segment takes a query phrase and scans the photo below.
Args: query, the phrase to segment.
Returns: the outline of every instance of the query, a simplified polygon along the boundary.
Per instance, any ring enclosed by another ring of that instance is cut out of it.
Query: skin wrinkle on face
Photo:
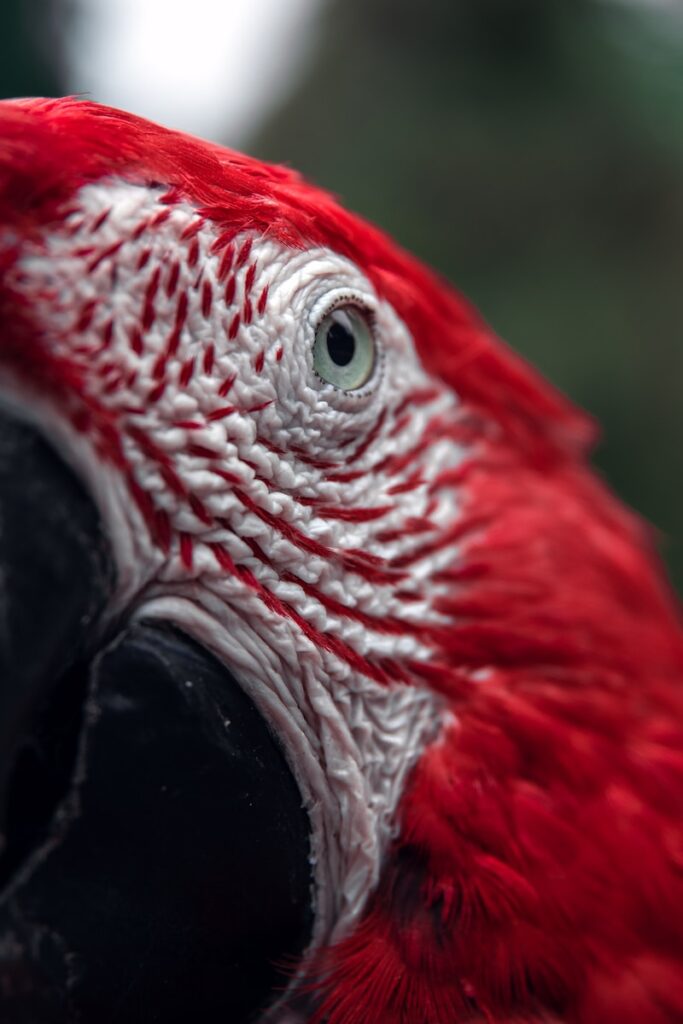
[[[311,817],[316,909],[315,943],[333,941],[352,928],[376,882],[383,853],[396,830],[395,813],[407,772],[441,727],[441,700],[424,689],[393,683],[381,665],[429,659],[432,650],[421,638],[422,627],[447,621],[430,605],[446,588],[435,581],[425,599],[424,582],[453,560],[456,547],[450,542],[401,573],[389,569],[379,580],[362,576],[377,571],[371,559],[341,567],[334,552],[371,552],[386,564],[417,551],[427,538],[446,532],[458,513],[452,488],[432,497],[426,484],[438,469],[458,466],[464,452],[448,435],[420,444],[430,422],[457,416],[457,398],[422,370],[407,329],[352,262],[323,248],[297,252],[265,238],[237,236],[230,274],[221,273],[221,251],[214,252],[217,230],[186,201],[164,205],[161,192],[126,183],[111,182],[84,187],[63,231],[48,234],[37,249],[23,256],[20,267],[63,355],[85,357],[87,385],[121,425],[121,445],[134,478],[169,522],[169,550],[161,556],[124,492],[118,470],[104,463],[116,500],[102,507],[127,582],[125,600],[139,618],[167,618],[217,654],[235,674],[282,741]],[[341,392],[321,382],[311,368],[315,327],[333,304],[347,297],[372,314],[379,347],[376,372],[359,394]],[[321,636],[333,636],[388,678],[377,682],[301,631],[302,620]],[[102,476],[103,464],[79,433],[55,442],[74,451],[89,484]],[[384,509],[377,519],[347,521],[333,514],[338,509]],[[217,563],[216,545],[233,564],[247,567],[257,589]],[[387,459],[415,449],[414,462],[396,473],[382,471]],[[410,393],[425,392],[401,423],[390,412],[405,405]],[[169,335],[185,297],[183,326],[167,359]],[[269,592],[294,611],[289,618],[263,602]],[[161,361],[166,388],[150,400],[146,380],[158,381]],[[177,536],[192,538],[192,568],[183,560]],[[428,533],[403,531],[408,519],[428,518]],[[253,507],[235,498],[235,488],[213,469],[238,482]],[[212,295],[209,316],[199,307],[203,288]],[[43,428],[57,417],[46,403],[40,416]],[[303,551],[296,537],[303,532],[317,547]],[[406,631],[384,631],[384,621],[404,622]],[[168,255],[179,252],[186,257],[175,272]],[[294,538],[272,526],[271,518],[295,531]],[[415,593],[417,601],[397,600],[396,590]],[[268,299],[262,314],[254,311],[266,287]],[[190,377],[180,385],[180,373],[193,360]],[[416,467],[426,482],[409,481]],[[211,372],[202,371],[211,345]],[[179,483],[169,488],[167,465]],[[325,607],[315,593],[334,602]]]

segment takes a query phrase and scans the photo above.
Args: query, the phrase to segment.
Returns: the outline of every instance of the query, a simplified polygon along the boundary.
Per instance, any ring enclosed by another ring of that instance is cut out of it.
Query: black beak
[[[0,1020],[5,1024],[103,1024],[125,1022],[245,1021],[271,1002],[287,983],[278,966],[299,956],[310,940],[312,921],[309,822],[295,781],[264,720],[227,669],[187,637],[163,623],[123,624],[117,635],[103,639],[99,624],[115,583],[114,568],[96,508],[73,474],[32,428],[0,415]]]

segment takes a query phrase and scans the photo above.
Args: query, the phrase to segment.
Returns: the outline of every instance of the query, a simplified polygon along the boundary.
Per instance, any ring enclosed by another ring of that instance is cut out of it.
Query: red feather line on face
[[[108,175],[169,188],[167,202],[187,198],[219,226],[220,280],[228,306],[236,295],[236,273],[249,274],[250,249],[232,247],[234,236],[247,229],[292,246],[324,245],[356,262],[411,330],[426,369],[458,391],[464,418],[454,426],[469,453],[465,462],[427,482],[433,494],[455,487],[462,505],[451,536],[432,537],[427,516],[407,527],[423,538],[420,554],[458,538],[459,562],[443,569],[433,581],[450,586],[436,608],[457,626],[429,635],[437,657],[428,663],[375,665],[373,679],[418,679],[445,695],[459,721],[423,756],[401,804],[401,830],[365,919],[351,937],[310,965],[324,1020],[332,1024],[446,1024],[475,1018],[493,1021],[567,1019],[582,1024],[665,1024],[683,1019],[683,646],[677,615],[642,530],[590,475],[580,461],[592,432],[586,420],[499,343],[460,298],[381,234],[285,169],[273,168],[105,108],[66,100],[0,105],[0,221],[25,240],[54,218],[61,222],[77,187]],[[3,353],[66,391],[82,392],[78,362],[51,364],[26,310],[4,294],[0,278],[0,319],[12,329],[2,339]],[[80,408],[81,427],[96,421],[100,444],[123,473],[159,544],[168,546],[171,526],[128,470],[114,419],[104,406]],[[286,453],[325,472],[329,482],[350,482],[369,472],[409,473],[431,434],[412,449],[371,463],[371,469],[310,459],[303,450]],[[175,264],[159,277],[150,269],[141,317],[151,324],[162,292],[178,303],[165,354],[173,354],[186,315]],[[364,552],[346,551],[344,568],[376,583],[409,578],[411,557],[390,565]],[[166,454],[140,435],[137,439],[173,494],[184,488]],[[219,545],[214,558],[267,602],[274,600],[252,572],[237,566]],[[271,522],[305,553],[327,557],[331,552],[291,525]],[[235,315],[246,321],[266,311],[267,291],[245,298]],[[364,673],[372,669],[332,636],[327,647]],[[225,476],[254,516],[268,515],[241,487],[241,478]],[[400,432],[411,405],[403,404],[378,429]],[[148,401],[158,400],[166,385],[163,353]],[[181,536],[182,564],[193,565],[193,538]],[[280,600],[273,609],[310,630],[299,614]],[[233,415],[229,378],[217,417]],[[198,239],[188,234],[186,259],[197,262]],[[87,303],[78,313],[79,325],[90,324],[95,311]],[[202,289],[201,307],[208,310],[219,296]],[[129,338],[134,353],[145,343],[142,330]],[[410,475],[397,478],[396,490],[418,484]],[[335,614],[343,609],[305,584]],[[117,366],[101,367],[115,390]],[[204,369],[213,367],[213,348],[203,352]],[[101,345],[111,342],[111,325],[103,326]],[[208,512],[194,499],[193,511],[201,520]],[[179,373],[189,379],[195,367],[187,361]],[[386,632],[401,628],[392,620],[381,623]],[[214,452],[194,446],[209,463]],[[437,419],[427,431],[449,429]]]

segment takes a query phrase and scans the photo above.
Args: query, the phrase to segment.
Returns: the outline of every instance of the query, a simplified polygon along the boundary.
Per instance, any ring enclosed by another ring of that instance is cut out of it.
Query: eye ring
[[[325,383],[345,392],[356,392],[366,386],[373,376],[378,362],[378,355],[372,314],[360,304],[347,300],[339,302],[326,312],[316,327],[313,348],[313,369],[317,376]]]

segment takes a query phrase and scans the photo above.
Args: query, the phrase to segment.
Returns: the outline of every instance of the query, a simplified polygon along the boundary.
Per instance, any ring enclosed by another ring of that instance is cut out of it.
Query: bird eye
[[[313,364],[316,374],[325,381],[345,391],[357,390],[367,383],[371,376],[375,365],[375,341],[367,315],[358,307],[346,304],[331,311],[320,323],[316,331],[313,349]]]

